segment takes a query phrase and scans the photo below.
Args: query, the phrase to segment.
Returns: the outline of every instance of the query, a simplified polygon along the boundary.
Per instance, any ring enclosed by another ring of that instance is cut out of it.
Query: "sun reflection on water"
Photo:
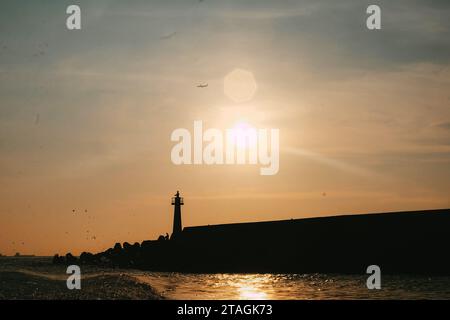
[[[225,275],[229,278],[227,282],[229,286],[235,289],[235,299],[252,300],[266,300],[271,298],[270,292],[273,288],[272,287],[273,282],[269,280],[270,275],[250,274],[252,275]]]
[[[268,298],[267,293],[255,287],[249,285],[247,286],[243,286],[239,288],[238,287],[239,295],[239,299],[246,300],[267,300]]]
[[[366,286],[366,278],[362,275],[337,275],[315,274],[192,274],[143,272],[140,278],[149,284],[168,299],[240,299],[244,300],[299,299],[381,299],[392,298],[396,299],[434,297],[449,297],[448,288],[450,284],[450,277],[437,278],[432,281],[426,277],[403,277],[397,276],[385,277],[385,285],[383,290],[368,290]]]

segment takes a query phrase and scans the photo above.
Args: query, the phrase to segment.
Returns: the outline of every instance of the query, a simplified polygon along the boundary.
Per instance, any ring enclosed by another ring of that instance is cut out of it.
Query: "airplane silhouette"
[[[204,84],[200,84],[196,86],[199,88],[204,88],[208,87],[208,83]]]

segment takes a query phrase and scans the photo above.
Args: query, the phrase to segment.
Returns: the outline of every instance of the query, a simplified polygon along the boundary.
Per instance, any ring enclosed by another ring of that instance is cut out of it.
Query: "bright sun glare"
[[[251,144],[249,138],[250,140],[249,134],[249,130],[255,129],[245,121],[240,121],[236,123],[232,129],[233,134],[235,137],[236,141],[236,145],[238,148],[249,149]]]

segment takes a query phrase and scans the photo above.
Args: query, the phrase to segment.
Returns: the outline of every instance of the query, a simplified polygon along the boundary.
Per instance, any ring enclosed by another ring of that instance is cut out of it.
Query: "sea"
[[[368,289],[366,283],[368,275],[310,274],[233,274],[229,273],[211,274],[197,274],[101,268],[90,266],[81,266],[81,290],[69,290],[66,283],[69,276],[65,267],[53,265],[50,257],[0,257],[0,299],[160,299],[176,299],[199,300],[208,299],[271,300],[291,300],[332,299],[344,300],[353,299],[404,299],[411,300],[434,299],[450,299],[450,276],[381,275],[381,289]]]

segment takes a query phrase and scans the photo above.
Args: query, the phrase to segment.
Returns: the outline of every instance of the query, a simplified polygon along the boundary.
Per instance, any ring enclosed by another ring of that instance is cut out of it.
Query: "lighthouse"
[[[177,192],[173,198],[171,203],[174,207],[173,231],[171,237],[172,238],[173,238],[180,234],[182,230],[181,211],[181,206],[184,205],[183,199],[180,195],[178,190]]]

